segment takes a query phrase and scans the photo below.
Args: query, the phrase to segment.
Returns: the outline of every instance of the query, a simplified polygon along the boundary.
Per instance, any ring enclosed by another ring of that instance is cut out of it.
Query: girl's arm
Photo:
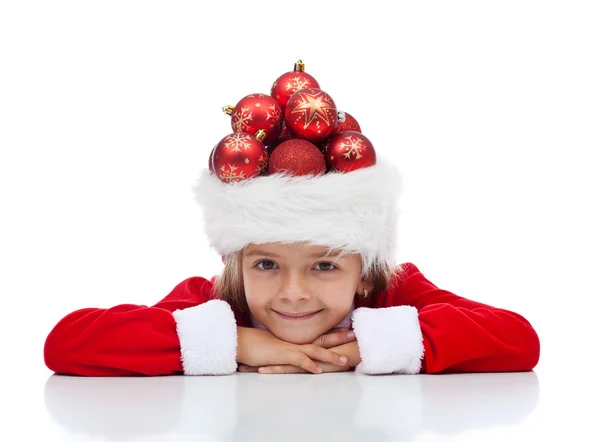
[[[236,323],[232,309],[223,301],[213,299],[211,282],[201,277],[192,277],[181,282],[159,303],[151,307],[140,305],[125,304],[106,309],[100,308],[89,308],[78,310],[66,316],[55,326],[46,339],[44,350],[45,363],[49,369],[57,373],[90,376],[166,375],[175,374],[229,374],[236,371],[236,354],[237,336]]]
[[[353,321],[362,360],[356,371],[367,373],[437,373],[527,371],[533,369],[539,360],[540,346],[538,335],[528,321],[516,313],[469,300],[437,287],[425,278],[414,264],[406,263],[402,274],[398,275],[393,288],[377,301],[376,308],[359,308],[354,312]]]

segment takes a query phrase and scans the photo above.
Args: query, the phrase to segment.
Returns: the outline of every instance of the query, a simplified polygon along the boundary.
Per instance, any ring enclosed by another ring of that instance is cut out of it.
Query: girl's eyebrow
[[[262,249],[255,249],[245,255],[246,257],[257,256],[265,256],[277,258],[281,258],[281,256],[275,253],[261,250]]]
[[[257,256],[264,256],[282,259],[282,256],[276,253],[263,250],[259,249],[255,249],[245,255],[246,257]],[[337,254],[328,255],[322,252],[316,252],[307,256],[313,258],[335,258],[339,256],[339,253]]]

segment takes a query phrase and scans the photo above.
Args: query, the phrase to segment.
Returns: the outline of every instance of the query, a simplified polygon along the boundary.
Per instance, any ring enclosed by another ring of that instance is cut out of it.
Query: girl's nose
[[[305,284],[304,284],[302,280],[296,277],[291,277],[286,279],[282,288],[279,295],[280,299],[286,299],[291,302],[297,302],[301,300],[310,299],[311,295]]]

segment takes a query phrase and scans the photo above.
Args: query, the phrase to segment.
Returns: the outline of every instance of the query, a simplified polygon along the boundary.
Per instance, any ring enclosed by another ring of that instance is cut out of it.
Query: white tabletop
[[[436,375],[403,375],[371,376],[343,373],[316,375],[262,375],[254,373],[240,373],[229,376],[177,376],[140,378],[91,378],[49,375],[29,379],[19,400],[10,403],[9,414],[15,416],[3,425],[3,432],[23,437],[1,440],[78,441],[124,440],[133,441],[431,441],[443,440],[464,441],[513,441],[542,437],[559,436],[559,441],[580,434],[579,440],[595,440],[593,422],[585,419],[579,411],[582,403],[569,403],[569,385],[581,392],[581,382],[548,378],[544,383],[536,371],[523,373]]]

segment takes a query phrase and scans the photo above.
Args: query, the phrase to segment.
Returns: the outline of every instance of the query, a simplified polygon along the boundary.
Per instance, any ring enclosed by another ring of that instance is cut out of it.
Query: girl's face
[[[247,303],[253,316],[277,337],[285,341],[297,344],[306,344],[332,329],[342,321],[351,309],[355,294],[367,288],[361,280],[361,261],[359,255],[353,254],[337,259],[337,255],[325,256],[328,247],[308,245],[290,245],[277,243],[251,244],[243,251],[243,279]]]

